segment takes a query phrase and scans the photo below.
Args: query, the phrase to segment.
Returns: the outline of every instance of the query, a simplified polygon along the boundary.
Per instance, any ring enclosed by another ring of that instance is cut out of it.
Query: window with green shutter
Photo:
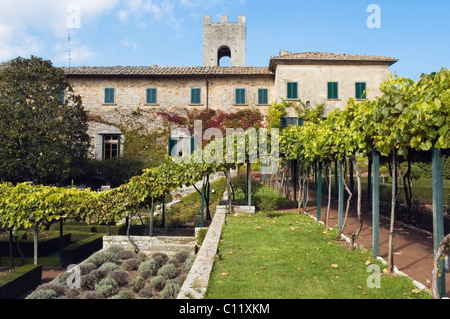
[[[157,104],[157,89],[155,88],[147,88],[146,93],[146,104]]]
[[[268,89],[258,89],[258,105],[268,105]]]
[[[114,104],[115,102],[115,89],[113,88],[105,88],[105,92],[104,101],[105,104]]]
[[[235,94],[236,92],[236,96],[235,103],[237,105],[245,105],[246,103],[246,90],[243,88],[237,88]]]
[[[338,99],[338,82],[328,82],[328,95],[327,93],[328,99]]]
[[[191,104],[201,104],[201,89],[199,88],[192,88],[191,91]]]
[[[356,99],[363,100],[367,98],[366,93],[366,83],[364,82],[356,82]]]
[[[287,99],[298,99],[298,83],[296,82],[288,82],[287,85]]]

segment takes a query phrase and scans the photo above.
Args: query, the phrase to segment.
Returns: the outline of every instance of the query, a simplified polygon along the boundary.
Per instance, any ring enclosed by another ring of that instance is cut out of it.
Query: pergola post
[[[338,228],[341,229],[343,224],[343,219],[344,199],[344,185],[343,166],[343,162],[339,160],[339,176],[338,203]]]
[[[322,178],[323,166],[322,162],[319,162],[317,174],[317,221],[320,221],[321,219],[321,213],[322,187]]]
[[[436,255],[440,243],[444,236],[444,230],[443,199],[443,176],[442,155],[442,151],[438,149],[433,144],[432,153],[432,187],[433,209],[433,240],[434,254]],[[438,293],[441,298],[445,296],[446,289],[445,286],[445,276],[444,261],[439,259],[439,264],[440,274],[437,279],[437,287]]]
[[[379,253],[379,181],[380,159],[380,154],[377,149],[373,149],[372,156],[373,177],[372,179],[373,183],[372,192],[372,252],[373,256],[377,256]]]

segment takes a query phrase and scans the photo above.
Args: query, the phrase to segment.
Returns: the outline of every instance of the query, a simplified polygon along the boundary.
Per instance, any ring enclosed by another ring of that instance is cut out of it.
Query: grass
[[[278,206],[279,205],[286,205],[294,203],[283,195],[281,195],[278,191],[273,189],[265,184],[264,183],[252,197],[252,201],[258,203],[260,202],[261,198],[266,197],[271,197],[276,198]],[[246,200],[246,196],[245,195],[240,189],[236,188],[235,189],[235,200],[238,201],[242,201]]]
[[[198,226],[200,223],[201,201],[201,195],[196,191],[195,191],[181,198],[181,202],[174,205],[166,209],[166,223],[167,227],[179,227],[189,225],[193,225]],[[226,178],[223,177],[211,182],[210,189],[216,192],[210,194],[210,209],[211,217],[213,217],[215,213],[216,207],[222,198],[226,188]],[[159,225],[161,221],[161,216],[157,216],[155,219],[155,225]],[[206,216],[206,206],[205,208],[205,218]]]
[[[335,241],[336,231],[323,232],[323,225],[314,221],[309,215],[293,213],[275,213],[271,219],[264,214],[241,216],[229,216],[227,223],[224,227],[219,248],[223,258],[215,261],[205,297],[211,299],[326,299],[359,299],[364,298],[373,299],[430,298],[429,293],[424,291],[418,292],[410,279],[406,277],[383,274],[384,266],[378,261],[372,259],[370,250],[365,249],[349,251],[346,247]],[[369,288],[367,282],[371,273],[367,272],[369,263],[379,265],[381,273],[380,288]]]

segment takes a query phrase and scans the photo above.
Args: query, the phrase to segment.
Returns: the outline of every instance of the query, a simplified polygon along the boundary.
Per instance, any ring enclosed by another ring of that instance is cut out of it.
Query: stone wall
[[[175,254],[177,251],[186,250],[193,252],[195,251],[196,239],[195,237],[183,237],[161,236],[156,237],[142,236],[130,236],[133,242],[138,246],[139,250],[147,254],[155,252],[163,252],[167,254]],[[134,247],[129,240],[127,236],[103,236],[103,250],[113,245],[117,245],[121,246],[125,249],[134,250]]]

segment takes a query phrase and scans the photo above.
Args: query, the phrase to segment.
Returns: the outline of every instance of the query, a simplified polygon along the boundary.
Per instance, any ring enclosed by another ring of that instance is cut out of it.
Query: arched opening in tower
[[[231,66],[231,51],[229,47],[227,46],[223,46],[219,48],[218,53],[218,66]]]

